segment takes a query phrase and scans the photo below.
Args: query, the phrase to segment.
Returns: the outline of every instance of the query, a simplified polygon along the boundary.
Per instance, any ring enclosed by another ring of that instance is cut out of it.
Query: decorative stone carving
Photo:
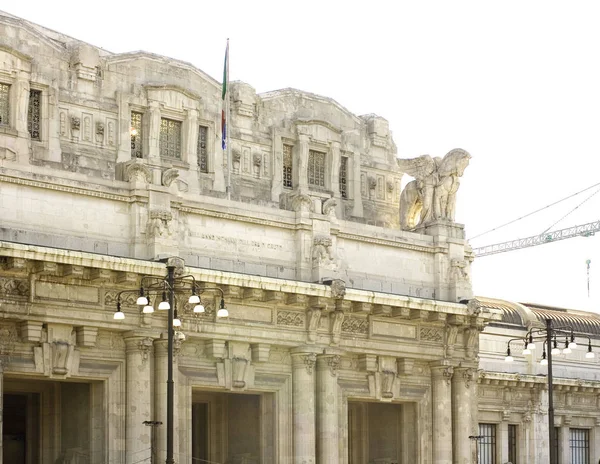
[[[337,206],[337,202],[334,198],[330,198],[326,200],[325,200],[322,205],[322,213],[332,218],[336,218],[335,211],[335,207]]]
[[[144,182],[149,184],[152,183],[152,174],[150,170],[146,165],[140,163],[132,162],[125,168],[125,180],[129,182],[133,181],[137,181]]]
[[[399,159],[398,164],[402,171],[416,178],[407,184],[400,196],[400,217],[401,229],[410,230],[417,226],[438,220],[454,221],[456,198],[456,194],[460,184],[459,179],[468,165],[471,157],[466,151],[459,149],[453,149],[442,159],[438,157],[433,158],[428,155],[423,155],[417,158],[405,160]]]
[[[336,345],[339,344],[341,333],[342,324],[344,319],[344,315],[343,311],[335,311],[330,314],[331,326],[332,344]]]
[[[316,354],[314,353],[309,353],[302,357],[304,363],[308,374],[312,374],[317,358]]]
[[[277,324],[282,325],[296,327],[305,327],[305,314],[301,312],[295,311],[277,311]]]
[[[301,211],[305,212],[309,212],[313,211],[313,203],[310,197],[308,195],[297,193],[292,195],[291,201],[292,209],[297,212]]]
[[[104,139],[105,127],[104,123],[100,122],[96,122],[96,142],[101,143]]]
[[[465,386],[467,389],[470,388],[471,384],[475,377],[473,369],[465,369],[462,374],[463,380],[465,382]]]
[[[341,330],[346,333],[355,334],[366,335],[368,332],[368,328],[369,324],[367,319],[363,319],[347,317],[343,320]]]
[[[368,179],[368,187],[370,191],[374,191],[376,189],[377,185],[377,179],[373,176],[368,176],[367,181]]]
[[[443,339],[443,332],[440,328],[424,327],[420,327],[420,340],[436,342],[441,342]]]
[[[237,148],[233,148],[232,151],[232,157],[233,171],[239,173],[240,171],[241,155],[241,151]]]
[[[165,170],[162,174],[162,185],[168,187],[170,187],[174,180],[178,178],[179,176],[179,170],[174,168],[172,168]]]
[[[30,288],[29,281],[24,279],[4,278],[0,278],[0,295],[4,296],[23,297],[28,297],[30,293]]]
[[[138,347],[141,352],[142,358],[142,362],[145,363],[147,362],[149,358],[149,354],[151,353],[153,346],[153,339],[149,337],[144,337],[146,338],[141,339],[138,344]]]
[[[72,117],[71,120],[71,130],[75,131],[79,131],[80,129],[80,127],[81,121],[79,117]]]
[[[341,359],[342,358],[338,355],[334,355],[329,357],[327,361],[331,375],[335,377],[336,376],[340,365]]]
[[[114,122],[110,121],[108,124],[108,145],[110,146],[114,146],[115,144],[115,139]]]
[[[470,282],[469,271],[468,273],[469,267],[467,260],[453,259],[451,260],[452,278],[455,282]]]
[[[332,238],[327,236],[318,236],[313,239],[313,246],[312,257],[314,264],[330,263],[334,259],[332,247]]]
[[[65,112],[61,110],[59,120],[59,127],[60,135],[62,136],[66,136],[67,134],[67,125],[66,127],[67,121],[67,116]]]
[[[394,189],[394,182],[390,180],[388,180],[386,184],[386,186],[388,193],[393,193]]]
[[[149,237],[157,237],[165,235],[171,236],[173,234],[172,225],[172,221],[173,217],[171,211],[159,210],[154,210],[149,212],[148,220],[147,225],[147,233]]]
[[[8,325],[0,325],[0,362],[4,362],[6,364],[10,356],[13,352],[15,348],[18,337],[17,327],[13,324]]]
[[[312,309],[307,311],[308,315],[308,341],[312,342],[316,341],[317,331],[320,323],[321,313],[321,309]]]
[[[84,119],[84,126],[83,139],[86,141],[91,141],[91,130],[92,132],[91,125],[91,116],[85,116]]]
[[[253,155],[253,165],[259,167],[262,165],[262,154],[257,152],[256,151]]]

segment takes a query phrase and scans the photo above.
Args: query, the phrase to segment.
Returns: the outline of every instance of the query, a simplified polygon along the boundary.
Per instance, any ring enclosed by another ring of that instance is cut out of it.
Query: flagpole
[[[228,125],[226,133],[227,161],[227,199],[231,200],[231,152],[230,139],[231,123],[230,98],[229,93],[230,89],[229,76],[229,37],[227,40],[227,51],[226,74],[227,85],[226,102],[226,107],[227,119]]]

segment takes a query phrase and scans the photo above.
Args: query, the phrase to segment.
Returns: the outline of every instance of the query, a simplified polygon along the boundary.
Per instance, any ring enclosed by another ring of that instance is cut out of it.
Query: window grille
[[[509,424],[508,427],[508,461],[512,464],[517,464],[517,425]]]
[[[496,424],[488,424],[480,423],[479,428],[478,455],[478,460],[479,464],[496,464]]]
[[[0,125],[9,125],[9,97],[10,85],[0,83]]]
[[[293,162],[292,153],[293,147],[290,145],[283,145],[283,187],[292,189],[292,170]]]
[[[200,171],[204,173],[208,173],[208,163],[207,144],[207,140],[208,128],[204,126],[199,126],[198,141],[197,148],[198,164]]]
[[[348,198],[348,157],[343,156],[341,159],[339,174],[339,188],[341,196],[344,200]]]
[[[308,167],[308,182],[309,186],[324,188],[325,186],[325,154],[317,151],[309,150]]]
[[[37,90],[30,90],[29,102],[28,107],[28,129],[30,136],[32,140],[41,140],[40,133],[41,107],[41,91]]]
[[[589,429],[580,429],[572,428],[568,430],[570,435],[569,439],[571,454],[571,464],[590,464],[589,455]]]
[[[130,134],[131,138],[131,154],[132,158],[143,158],[142,143],[142,113],[136,112],[131,112]]]
[[[181,134],[182,122],[163,118],[161,119],[160,134],[160,154],[162,157],[181,158]]]

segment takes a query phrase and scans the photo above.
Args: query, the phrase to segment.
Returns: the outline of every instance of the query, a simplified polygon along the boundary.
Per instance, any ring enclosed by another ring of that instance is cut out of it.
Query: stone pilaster
[[[308,189],[307,171],[308,167],[309,147],[309,136],[305,134],[298,134],[298,149],[297,163],[298,169],[294,171],[296,171],[298,176],[295,184],[301,192],[305,193]]]
[[[317,424],[317,448],[318,462],[323,464],[328,463],[339,463],[339,436],[338,407],[339,399],[337,379],[337,372],[340,361],[340,356],[333,354],[325,354],[317,356],[317,403],[318,407]]]
[[[166,458],[167,428],[167,382],[168,374],[167,370],[168,354],[168,343],[165,332],[162,339],[154,341],[154,356],[155,362],[154,369],[155,377],[154,392],[155,412],[154,419],[163,423],[156,428],[155,441],[155,445],[157,459],[156,462],[164,462]],[[174,454],[177,458],[179,452],[178,425],[178,408],[177,379],[178,379],[176,362],[177,358],[174,353],[173,379],[174,381],[174,416],[173,420],[174,428]]]
[[[148,117],[149,121],[148,128],[148,158],[156,160],[160,158],[160,133],[161,115],[159,103],[152,100],[149,104]]]
[[[468,436],[478,435],[473,432],[473,418],[476,414],[477,406],[475,390],[476,385],[474,368],[455,368],[452,380],[453,441],[454,445],[454,464],[470,464],[474,462],[475,444]]]
[[[153,339],[140,336],[125,337],[126,346],[127,376],[126,380],[127,384],[126,391],[127,396],[126,429],[126,464],[132,464],[151,459],[151,451],[152,427],[146,426],[143,421],[152,421],[151,374]]]
[[[293,422],[294,444],[294,464],[315,464],[316,460],[315,397],[315,366],[317,357],[315,352],[300,348],[292,353],[293,379]]]
[[[449,366],[431,366],[432,380],[432,432],[433,464],[452,464],[452,409],[451,382],[453,374],[453,368]]]

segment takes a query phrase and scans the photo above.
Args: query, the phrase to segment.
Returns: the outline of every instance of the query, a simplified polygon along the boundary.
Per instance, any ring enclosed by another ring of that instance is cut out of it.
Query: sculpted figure
[[[399,158],[398,163],[401,170],[416,179],[407,184],[400,196],[400,222],[402,230],[409,230],[421,225],[438,219],[450,221],[454,221],[456,200],[456,193],[460,184],[459,178],[463,175],[471,157],[467,152],[461,149],[453,149],[443,159],[438,157],[433,158],[427,154],[416,158],[405,160]]]

